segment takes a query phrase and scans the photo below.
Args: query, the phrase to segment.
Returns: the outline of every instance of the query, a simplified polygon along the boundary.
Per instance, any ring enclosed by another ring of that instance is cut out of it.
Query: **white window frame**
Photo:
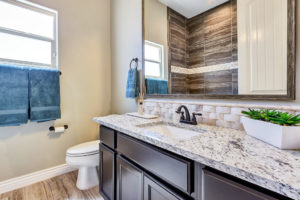
[[[148,59],[145,57],[145,63],[148,62],[150,62],[155,63],[160,65],[160,76],[152,76],[146,75],[146,78],[152,78],[157,79],[164,80],[164,49],[163,45],[162,45],[149,41],[146,40],[145,42],[145,46],[146,45],[152,46],[156,48],[159,48],[160,52],[160,62],[154,60]]]
[[[40,63],[34,62],[23,61],[10,59],[0,58],[0,63],[7,64],[22,65],[39,67],[58,68],[58,16],[58,12],[52,9],[32,3],[28,1],[22,0],[0,0],[7,3],[23,8],[27,9],[44,14],[54,17],[53,26],[53,39],[51,38],[25,32],[12,29],[5,28],[0,26],[0,32],[10,34],[10,35],[21,36],[27,38],[35,39],[37,40],[51,42],[51,64]]]

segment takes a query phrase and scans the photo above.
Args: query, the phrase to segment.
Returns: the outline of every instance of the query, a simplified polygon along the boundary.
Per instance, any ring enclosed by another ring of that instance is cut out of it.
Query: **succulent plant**
[[[299,124],[300,124],[300,115],[296,115],[290,114],[286,112],[282,112],[274,110],[260,109],[262,110],[249,109],[249,111],[242,111],[242,113],[248,116],[253,119],[258,120],[269,122],[283,126],[295,126]]]

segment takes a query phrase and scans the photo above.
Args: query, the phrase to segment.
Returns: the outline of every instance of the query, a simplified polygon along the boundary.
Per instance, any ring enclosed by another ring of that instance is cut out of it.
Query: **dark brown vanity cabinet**
[[[144,200],[185,200],[186,198],[180,196],[155,180],[150,177],[145,175],[144,178]]]
[[[154,178],[148,175],[143,171],[125,158],[118,155],[116,164],[117,180],[116,178],[117,183],[116,187],[117,191],[116,190],[117,196],[117,200],[183,200],[188,199],[179,195],[171,189],[158,181]]]
[[[202,184],[202,200],[277,200],[281,199],[279,198],[274,198],[270,196],[253,189],[250,188],[239,183],[235,182],[217,174],[204,169],[202,172],[203,181]]]
[[[194,187],[192,174],[193,172],[193,163],[189,160],[172,154],[137,140],[108,128],[101,126],[100,129],[100,138],[101,142],[100,147],[100,170],[99,174],[100,184],[100,194],[107,200],[147,200],[172,199],[176,200],[191,199],[181,196],[187,196],[192,193]],[[153,174],[150,177],[149,173]]]
[[[168,183],[182,191],[190,195],[193,191],[192,175],[193,171],[193,163],[191,160],[185,159],[181,157],[167,152],[160,149],[136,140],[132,138],[122,134],[118,134],[117,139],[117,151],[143,168],[148,171],[154,174]]]
[[[100,170],[99,176],[100,188],[100,192],[103,197],[108,200],[114,200],[115,198],[115,157],[116,155],[114,151],[102,144],[100,144],[100,162],[99,166]]]
[[[126,135],[102,126],[100,136],[101,141],[100,148],[100,170],[99,174],[100,182],[100,192],[105,200],[202,200],[283,200],[287,198],[241,180],[185,158]]]
[[[109,128],[102,126],[100,128],[100,137],[101,143],[105,144],[108,147],[112,149],[115,149],[116,147],[116,138],[117,134],[116,131],[113,130]]]
[[[116,186],[116,173],[115,168],[116,162],[116,158],[117,152],[116,154],[115,148],[116,132],[113,130],[109,128],[102,126],[100,126],[100,140],[101,140],[99,153],[100,157],[99,162],[100,160],[99,167],[99,179],[100,193],[103,197],[106,200],[114,200],[116,197],[115,184]]]
[[[117,159],[116,172],[117,170],[117,200],[141,200],[144,198],[142,197],[143,191],[143,172],[132,164],[120,156],[118,156]]]

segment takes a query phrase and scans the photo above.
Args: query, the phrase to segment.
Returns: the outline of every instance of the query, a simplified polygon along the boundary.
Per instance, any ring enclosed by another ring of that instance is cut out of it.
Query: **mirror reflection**
[[[144,48],[145,52],[144,65],[146,93],[151,95],[182,94],[217,95],[287,95],[287,0],[190,0],[186,1],[170,0],[144,0]]]

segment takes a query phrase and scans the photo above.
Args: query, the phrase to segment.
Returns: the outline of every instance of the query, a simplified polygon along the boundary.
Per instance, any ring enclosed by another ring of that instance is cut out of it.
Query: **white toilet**
[[[66,153],[66,163],[72,167],[79,168],[77,182],[77,187],[81,190],[86,190],[96,186],[99,184],[97,169],[97,167],[99,164],[99,146],[100,140],[95,140],[97,141],[93,141],[80,144],[69,148]]]

